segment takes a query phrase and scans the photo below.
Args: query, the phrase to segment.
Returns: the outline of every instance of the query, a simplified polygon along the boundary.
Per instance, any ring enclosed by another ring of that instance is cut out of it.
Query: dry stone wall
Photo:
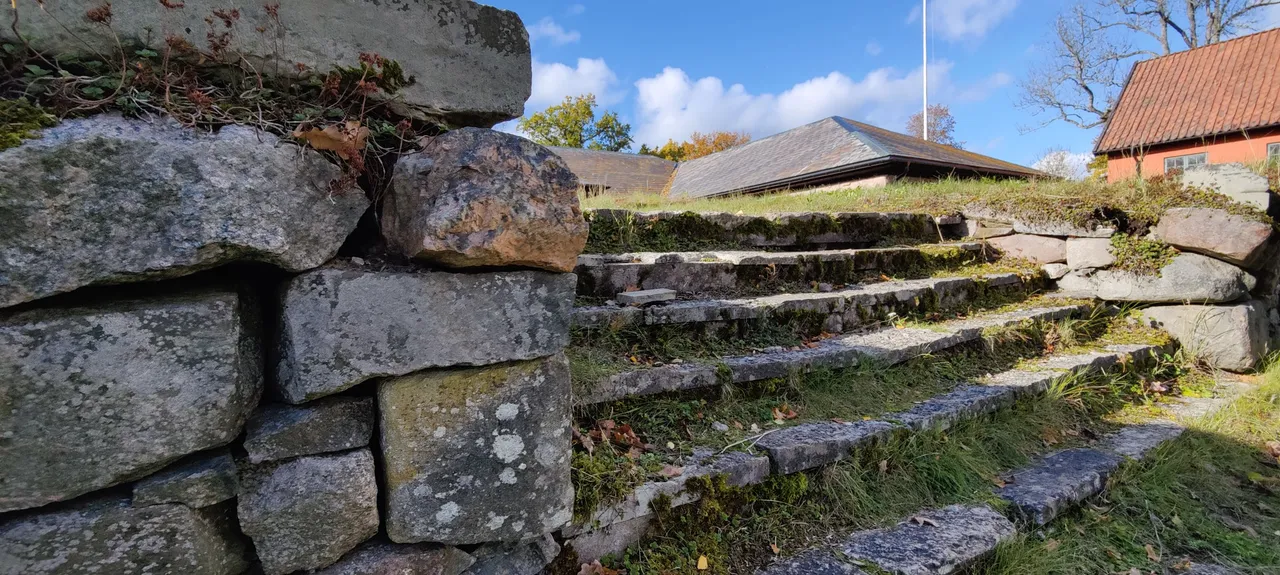
[[[588,235],[577,201],[577,181],[555,154],[527,140],[477,127],[446,131],[397,163],[384,196],[340,186],[342,170],[322,154],[244,125],[195,130],[165,119],[100,115],[64,121],[0,155],[0,575],[55,573],[268,573],[394,574],[536,573],[560,551],[551,535],[570,520],[573,496],[569,475],[571,386],[565,357],[576,278],[570,271]],[[289,57],[319,68],[357,56],[352,30],[377,29],[382,56],[400,60],[419,81],[405,103],[425,113],[479,126],[518,115],[529,90],[528,38],[516,15],[461,0],[376,3],[336,0],[317,3],[301,29],[317,33],[286,39]],[[48,1],[47,12],[24,14],[25,29],[44,51],[70,51],[71,33],[93,46],[103,27],[78,28],[79,3]],[[112,5],[119,33],[138,40],[159,11],[153,3],[118,1]],[[261,7],[244,8],[240,24],[262,21]],[[248,40],[237,49],[251,56],[264,47]],[[217,2],[186,2],[206,10]]]

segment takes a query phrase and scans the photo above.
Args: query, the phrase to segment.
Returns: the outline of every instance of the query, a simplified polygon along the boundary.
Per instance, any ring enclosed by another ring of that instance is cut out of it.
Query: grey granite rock
[[[256,463],[305,455],[347,450],[367,446],[372,438],[374,424],[373,399],[369,397],[335,397],[320,400],[299,406],[267,403],[250,417],[246,427],[244,448],[251,463]]]
[[[1106,238],[1068,238],[1066,242],[1066,263],[1070,270],[1097,268],[1106,268],[1115,263],[1116,259],[1112,253],[1111,240]]]
[[[1059,238],[1025,234],[991,238],[989,243],[1008,257],[1041,264],[1065,262],[1067,258],[1066,251],[1066,242]]]
[[[851,449],[864,446],[887,437],[896,428],[893,424],[881,421],[860,421],[849,423],[809,423],[779,430],[760,437],[755,446],[768,452],[774,474],[789,474],[836,462],[847,457]]]
[[[391,543],[380,539],[373,539],[361,545],[330,566],[315,572],[318,575],[459,575],[476,562],[474,557],[454,547],[425,543],[403,545]]]
[[[224,445],[236,438],[261,394],[262,384],[258,316],[254,306],[233,292],[197,291],[145,300],[131,300],[59,309],[34,309],[0,316],[0,377],[7,397],[0,424],[0,511],[36,507],[142,477],[191,453]]]
[[[896,575],[919,575],[946,574],[959,571],[996,549],[999,544],[1014,537],[1017,531],[1012,522],[986,505],[954,505],[937,510],[921,511],[911,519],[891,528],[856,533],[839,546],[846,557],[873,565]]]
[[[143,506],[170,503],[179,503],[194,509],[206,507],[234,498],[239,490],[236,464],[226,449],[193,455],[135,483],[133,487],[132,505]]]
[[[1180,181],[1186,186],[1210,190],[1227,196],[1239,203],[1250,205],[1264,213],[1269,210],[1272,200],[1269,180],[1240,162],[1221,164],[1209,164],[1193,167],[1183,171]]]
[[[577,555],[579,562],[590,563],[610,555],[621,556],[624,551],[631,546],[641,542],[646,537],[652,518],[651,514],[636,518],[618,522],[603,526],[597,529],[581,533],[567,540],[564,545]]]
[[[780,560],[761,570],[757,571],[757,575],[864,575],[865,572],[850,564],[846,561],[836,557],[832,551],[826,550],[812,550],[800,554],[796,556]]]
[[[382,209],[381,229],[391,249],[410,258],[454,268],[522,266],[561,272],[572,272],[588,238],[588,227],[578,206],[578,179],[560,157],[547,148],[514,134],[466,127],[426,139],[422,151],[399,157]]]
[[[127,500],[107,497],[91,499],[55,510],[19,513],[0,518],[0,575],[44,575],[83,573],[179,573],[195,575],[235,575],[243,572],[248,568],[243,541],[235,532],[228,505],[195,510],[174,503],[132,508]]]
[[[1045,525],[1065,510],[1100,492],[1104,488],[1107,477],[1118,467],[1123,458],[1117,454],[1091,449],[1068,449],[1051,454],[1033,466],[1017,471],[1006,485],[997,490],[997,495],[1010,503],[1019,516],[1036,525]]]
[[[96,284],[110,284],[176,277],[232,262],[247,261],[267,263],[293,272],[317,267],[336,253],[369,204],[358,188],[335,194],[328,187],[341,171],[317,152],[285,144],[275,136],[239,126],[228,126],[212,134],[183,127],[171,121],[147,121],[107,115],[67,120],[40,133],[41,137],[0,152],[0,229],[6,230],[0,240],[0,308]],[[53,7],[78,4],[64,1],[44,4]],[[84,21],[82,4],[73,21]]]
[[[1099,448],[1112,452],[1130,459],[1140,460],[1153,450],[1163,444],[1176,438],[1185,431],[1185,427],[1175,422],[1158,420],[1140,424],[1127,425],[1104,438]]]
[[[675,290],[669,289],[648,289],[619,293],[616,297],[619,304],[636,306],[653,303],[669,301],[676,299],[677,294]]]
[[[1011,214],[979,206],[970,206],[961,211],[967,219],[976,220],[989,220],[1008,223],[1016,233],[1058,237],[1081,237],[1104,238],[1109,237],[1115,233],[1115,228],[1110,222],[1092,222],[1085,226],[1078,225],[1074,223],[1060,220],[1040,220],[1036,221],[1025,218],[1016,217]]]
[[[1057,263],[1053,263],[1049,264],[1044,264],[1041,268],[1049,279],[1056,280],[1061,278],[1071,271],[1069,266],[1067,264]]]
[[[1174,208],[1166,211],[1152,230],[1154,238],[1183,250],[1207,255],[1239,266],[1250,267],[1257,263],[1273,233],[1271,224],[1252,218],[1228,213],[1224,210],[1204,208]]]
[[[560,551],[560,547],[549,533],[540,538],[527,542],[493,543],[482,545],[471,553],[476,562],[464,573],[468,575],[539,575],[547,565],[556,558]]]
[[[1120,270],[1102,270],[1091,274],[1079,271],[1073,272],[1058,281],[1060,289],[1071,292],[1087,293],[1104,300],[1162,303],[1216,303],[1229,302],[1245,297],[1256,283],[1255,278],[1239,268],[1227,263],[1197,254],[1181,253],[1162,269],[1158,276],[1137,274]]]
[[[386,490],[386,529],[390,540],[402,543],[425,541],[459,544],[522,540],[547,534],[568,522],[572,514],[573,489],[569,475],[570,441],[570,378],[568,361],[559,354],[544,359],[477,368],[427,371],[381,381],[378,388],[383,473]]]
[[[280,462],[271,462],[249,467],[242,472],[238,512],[241,528],[253,541],[264,571],[269,575],[275,575],[329,566],[358,545],[377,534],[379,526],[378,491],[373,458],[368,448],[343,453],[306,456]]]
[[[225,40],[224,57],[238,63],[241,58],[262,74],[330,73],[336,67],[359,66],[361,53],[373,53],[398,63],[410,84],[390,95],[374,94],[404,112],[442,118],[450,124],[487,126],[520,116],[531,89],[530,45],[526,29],[517,14],[466,0],[421,0],[389,3],[358,0],[310,0],[304,4],[282,3],[271,11],[262,3],[240,3],[229,27],[213,11],[229,6],[216,0],[188,0],[170,3],[175,7],[162,9],[149,0],[113,0],[110,26],[94,23],[84,16],[87,4],[79,0],[46,0],[41,8],[21,9],[18,30],[35,50],[61,56],[115,54],[120,42],[139,42],[164,55],[168,50],[166,43],[171,36],[207,51],[212,38]],[[0,33],[0,40],[16,41],[8,25]]]
[[[1142,318],[1151,325],[1166,331],[1176,339],[1182,347],[1215,367],[1232,371],[1246,371],[1252,369],[1270,350],[1270,338],[1266,308],[1262,302],[1256,300],[1241,304],[1226,306],[1187,305],[1150,307],[1142,311]]]
[[[1011,387],[999,386],[982,386],[964,385],[950,392],[922,401],[906,411],[885,416],[887,420],[895,422],[917,431],[930,429],[945,430],[960,421],[977,417],[997,410],[1013,403],[1017,391]]]
[[[375,377],[397,376],[432,367],[488,364],[541,357],[556,353],[566,345],[574,291],[574,275],[531,271],[466,274],[427,272],[373,272],[349,269],[327,268],[296,276],[285,287],[279,347],[281,356],[276,369],[280,395],[290,403],[300,403],[335,393]]]

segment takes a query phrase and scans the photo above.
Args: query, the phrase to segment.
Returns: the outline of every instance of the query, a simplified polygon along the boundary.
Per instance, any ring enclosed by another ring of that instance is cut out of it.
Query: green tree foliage
[[[569,96],[560,104],[552,106],[541,112],[537,112],[519,120],[518,127],[535,141],[542,145],[613,151],[622,151],[632,143],[631,126],[621,121],[616,112],[608,111],[596,119],[596,98],[592,93],[580,96]]]

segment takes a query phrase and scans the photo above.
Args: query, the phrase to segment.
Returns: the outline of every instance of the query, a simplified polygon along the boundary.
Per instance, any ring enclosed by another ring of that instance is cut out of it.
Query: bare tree
[[[1087,154],[1074,154],[1063,148],[1050,148],[1031,166],[1035,169],[1060,178],[1071,180],[1083,180],[1089,175],[1088,164],[1093,157]]]
[[[946,104],[932,104],[928,106],[929,118],[928,140],[932,142],[951,146],[962,150],[964,143],[956,140],[954,134],[956,121]],[[922,112],[917,112],[908,119],[905,129],[907,134],[920,139],[923,134],[923,116]]]
[[[1137,61],[1216,43],[1242,32],[1254,30],[1263,7],[1280,5],[1280,0],[1088,0],[1072,7],[1058,17],[1046,59],[1030,71],[1021,84],[1022,92],[1019,105],[1047,118],[1037,128],[1059,120],[1084,128],[1091,128],[1104,124],[1109,118],[1132,64]]]

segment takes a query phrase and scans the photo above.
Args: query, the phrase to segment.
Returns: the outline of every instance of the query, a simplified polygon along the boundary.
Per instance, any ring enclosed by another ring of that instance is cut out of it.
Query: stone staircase
[[[1012,343],[1050,331],[1070,332],[1073,325],[1123,324],[1115,308],[1045,292],[1048,283],[1040,270],[997,259],[979,243],[938,244],[938,226],[923,226],[926,231],[906,246],[811,250],[811,242],[769,246],[773,251],[690,251],[587,254],[578,258],[578,302],[572,317],[574,336],[567,353],[576,368],[590,361],[587,349],[607,341],[624,341],[612,349],[622,359],[603,374],[582,378],[575,369],[574,398],[579,425],[585,429],[596,418],[646,409],[646,398],[701,397],[708,405],[762,386],[804,385],[805,376],[816,374],[848,380],[850,394],[857,394],[858,372],[898,370],[921,358],[952,356],[1005,345],[1004,333]],[[681,471],[675,475],[663,474],[631,486],[622,497],[575,510],[575,521],[561,531],[564,565],[590,563],[646,540],[656,514],[691,504],[702,498],[701,480],[721,476],[729,487],[749,488],[773,477],[815,472],[847,458],[859,449],[921,433],[937,433],[966,421],[1000,417],[1014,405],[1083,379],[1105,377],[1114,372],[1152,370],[1174,349],[1166,337],[1144,332],[1142,341],[1091,340],[1012,355],[1000,370],[949,381],[926,382],[937,392],[919,401],[900,401],[884,413],[782,419],[727,434],[694,435],[676,449],[656,447],[663,460]],[[998,496],[1010,501],[1012,519],[986,505],[965,505],[922,511],[919,516],[947,528],[922,532],[918,523],[852,535],[840,554],[821,547],[763,567],[769,573],[859,573],[859,564],[902,573],[945,573],[984,555],[1017,532],[1018,525],[1040,523],[1099,490],[1107,473],[1177,433],[1176,425],[1155,423],[1118,431],[1107,448],[1065,450],[1019,472]],[[664,335],[711,342],[681,358],[654,349]],[[674,299],[642,305],[620,305],[621,294],[638,290],[674,290]],[[868,549],[862,562],[848,562],[861,549]]]

